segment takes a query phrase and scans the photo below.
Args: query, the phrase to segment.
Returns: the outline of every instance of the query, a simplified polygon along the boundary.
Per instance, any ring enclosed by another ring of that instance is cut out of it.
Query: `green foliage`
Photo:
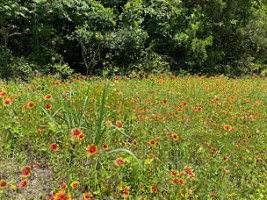
[[[243,0],[230,1],[214,0],[208,1],[196,0],[170,0],[166,1],[156,0],[105,0],[101,1],[95,0],[33,0],[25,1],[19,0],[0,1],[0,70],[3,77],[9,76],[8,62],[12,65],[12,60],[23,59],[41,71],[54,71],[53,57],[60,57],[61,66],[68,66],[76,71],[86,74],[93,73],[101,73],[105,70],[128,73],[134,70],[149,70],[158,68],[159,59],[168,64],[170,69],[176,71],[185,70],[189,72],[218,73],[232,73],[236,75],[244,73],[261,73],[266,67],[267,39],[266,30],[267,7],[265,1]],[[162,70],[166,69],[165,65]]]

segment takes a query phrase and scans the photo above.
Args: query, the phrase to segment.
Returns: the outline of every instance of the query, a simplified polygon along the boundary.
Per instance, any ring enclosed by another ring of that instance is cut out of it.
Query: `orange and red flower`
[[[184,180],[183,179],[179,179],[179,183],[182,185],[184,185]]]
[[[36,168],[40,166],[40,163],[37,162],[35,165],[32,166],[35,168]]]
[[[179,183],[179,179],[177,178],[176,178],[172,180],[172,183],[176,185]]]
[[[118,166],[122,166],[125,161],[121,158],[117,158],[119,159],[116,159],[115,164]]]
[[[58,144],[54,143],[50,145],[51,152],[52,151],[57,151],[58,149]]]
[[[31,172],[31,167],[29,166],[27,166],[23,168],[20,170],[24,172],[21,176],[25,178],[29,176],[30,176]]]
[[[60,185],[60,189],[63,190],[66,188],[67,188],[67,184],[62,182]]]
[[[44,99],[46,100],[50,100],[52,96],[53,95],[49,94],[45,96]]]
[[[225,129],[230,131],[231,129],[232,131],[232,127],[229,125],[225,125],[224,128]]]
[[[95,154],[97,150],[97,146],[96,146],[93,144],[89,145],[86,149],[88,154],[90,155]]]
[[[3,102],[4,106],[8,106],[11,105],[11,100],[9,99],[4,99]]]
[[[52,105],[50,104],[46,104],[45,107],[46,110],[50,110],[52,107]]]
[[[20,182],[19,187],[21,189],[25,187],[26,187],[26,186],[28,183],[26,179],[24,179],[24,180]]]
[[[33,102],[29,102],[28,105],[29,108],[31,108],[35,105],[34,104]]]
[[[9,98],[13,101],[15,99],[16,95],[13,95]]]
[[[67,193],[63,190],[61,191],[60,191],[54,196],[54,200],[71,200],[71,195],[69,194],[65,194]]]
[[[151,146],[153,146],[157,143],[153,140],[150,140],[149,142]]]
[[[127,198],[129,196],[130,190],[129,192],[129,188],[130,187],[126,186],[123,192],[125,198]]]
[[[85,200],[90,199],[94,196],[89,192],[88,193],[84,193],[83,196]]]
[[[1,91],[0,95],[1,97],[6,96],[7,92],[4,90],[2,91]]]
[[[3,180],[1,180],[0,183],[0,188],[5,188],[7,185],[8,184],[7,181]]]
[[[173,134],[173,138],[174,140],[178,140],[179,138],[177,134]]]
[[[72,129],[71,132],[71,136],[73,137],[78,136],[83,132],[79,129]]]
[[[154,186],[151,186],[151,193],[157,193],[157,191],[158,187],[155,183]]]
[[[118,128],[122,128],[123,126],[122,122],[120,121],[116,121],[116,124]]]
[[[78,140],[79,142],[85,138],[85,134],[82,134],[82,133],[78,136]]]
[[[79,182],[75,181],[74,181],[69,185],[73,188],[79,187],[78,186]]]
[[[176,171],[172,170],[171,172],[171,176],[177,176],[178,175],[178,171]]]

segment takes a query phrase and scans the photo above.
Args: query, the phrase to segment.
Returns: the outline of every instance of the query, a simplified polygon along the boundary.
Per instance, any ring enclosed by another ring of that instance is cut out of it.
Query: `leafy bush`
[[[190,0],[185,1],[171,0],[166,1],[122,0],[101,1],[93,0],[56,0],[52,1],[34,0],[25,1],[19,0],[0,1],[0,45],[2,49],[0,56],[0,66],[2,73],[7,75],[7,63],[11,57],[23,58],[41,69],[45,66],[50,67],[54,66],[52,59],[56,55],[60,57],[62,62],[67,64],[77,72],[87,73],[100,73],[105,70],[128,73],[135,69],[151,69],[152,66],[159,69],[159,65],[141,66],[147,60],[150,64],[152,57],[156,62],[163,57],[168,64],[170,69],[176,71],[185,70],[189,72],[214,73],[233,73],[237,75],[250,72],[262,72],[266,64],[267,42],[267,28],[267,7],[264,1],[244,0],[228,1],[214,0],[210,1]],[[256,65],[258,69],[253,70]]]

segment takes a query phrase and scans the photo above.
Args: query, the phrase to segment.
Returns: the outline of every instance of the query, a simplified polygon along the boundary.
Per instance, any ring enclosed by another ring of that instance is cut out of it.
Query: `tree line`
[[[40,71],[46,73],[54,73],[69,74],[73,71],[85,74],[100,74],[104,72],[129,73],[133,71],[159,71],[170,70],[176,72],[186,72],[204,74],[216,74],[221,73],[237,75],[251,73],[267,74],[267,6],[265,0],[117,0],[0,0],[0,77],[11,77],[26,76],[35,71]]]

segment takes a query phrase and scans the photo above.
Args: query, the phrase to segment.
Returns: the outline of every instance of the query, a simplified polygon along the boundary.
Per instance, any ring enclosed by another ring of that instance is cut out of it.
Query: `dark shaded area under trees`
[[[182,71],[193,73],[201,73],[216,74],[220,73],[238,75],[252,73],[267,74],[267,6],[264,0],[158,0],[29,0],[0,0],[0,77],[15,77],[28,76],[36,70],[46,73],[53,73],[70,74],[72,70],[86,74],[101,74],[105,72],[129,73],[133,71],[170,70],[178,73]]]

